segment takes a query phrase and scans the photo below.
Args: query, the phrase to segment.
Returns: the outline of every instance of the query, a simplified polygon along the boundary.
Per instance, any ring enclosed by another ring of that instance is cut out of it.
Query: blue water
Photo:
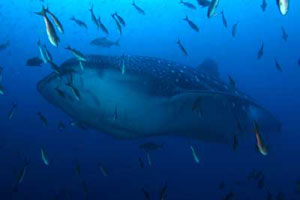
[[[41,2],[37,0],[1,0],[0,5],[0,44],[10,40],[9,47],[0,51],[0,66],[4,68],[2,84],[6,92],[0,99],[0,199],[26,199],[30,200],[69,199],[65,191],[72,193],[72,199],[87,199],[82,183],[87,185],[89,199],[145,199],[141,187],[148,191],[152,199],[159,199],[159,193],[164,184],[168,182],[167,199],[171,200],[222,199],[230,192],[234,193],[234,199],[265,199],[269,190],[275,196],[281,191],[287,199],[300,199],[300,195],[295,192],[296,183],[300,177],[299,146],[300,134],[299,118],[300,108],[300,67],[298,63],[300,52],[299,0],[291,2],[288,16],[281,16],[275,1],[267,0],[268,6],[266,12],[262,12],[260,0],[248,0],[220,1],[216,16],[210,19],[206,17],[207,8],[200,8],[195,0],[189,1],[198,7],[196,11],[186,8],[176,0],[137,0],[136,3],[146,11],[145,16],[139,14],[132,6],[130,0],[103,0],[99,1],[49,0],[44,2],[63,24],[65,31],[64,36],[58,33],[61,41],[58,49],[49,43],[42,18],[32,13],[41,10]],[[70,117],[46,101],[36,90],[37,82],[53,71],[46,64],[41,68],[31,68],[25,65],[28,58],[39,56],[37,42],[39,38],[47,47],[58,64],[73,56],[63,48],[70,44],[85,54],[122,55],[122,54],[147,56],[163,58],[196,67],[207,57],[214,59],[218,63],[222,79],[228,81],[227,73],[234,77],[238,88],[255,99],[274,114],[282,123],[282,133],[269,134],[265,139],[270,149],[268,156],[263,156],[255,150],[255,137],[248,137],[239,143],[238,151],[234,152],[230,146],[174,137],[160,137],[135,140],[118,140],[90,129],[82,130],[69,125]],[[95,15],[100,15],[103,22],[110,31],[109,39],[115,40],[120,36],[111,15],[115,10],[125,19],[127,24],[120,41],[120,47],[100,48],[88,45],[93,38],[105,36],[92,23],[89,10],[93,3]],[[165,144],[163,148],[151,153],[152,165],[148,165],[146,155],[138,146],[149,141]],[[263,189],[258,189],[256,180],[248,180],[248,174],[253,169],[264,171],[265,185]],[[24,165],[25,157],[30,162],[23,180],[18,186],[18,191],[13,192],[13,188]],[[192,30],[183,19],[187,15],[201,28],[199,33]],[[41,158],[40,147],[45,147],[51,164],[46,167]],[[70,20],[72,15],[88,24],[88,30],[79,27]],[[175,43],[180,38],[189,54],[186,58]],[[265,45],[265,54],[261,60],[257,60],[257,52],[263,41]],[[45,127],[37,116],[36,112],[41,112],[47,117],[49,125]],[[195,163],[190,148],[191,143],[194,147],[200,159],[200,164]],[[8,114],[13,103],[18,104],[14,117],[9,121]],[[224,10],[229,25],[227,29],[223,26],[220,11]],[[104,177],[98,167],[99,162],[108,169],[108,176]],[[232,25],[238,21],[237,35],[234,39],[231,35]],[[281,26],[283,25],[289,36],[287,43],[282,38]],[[276,57],[284,72],[277,71],[274,62]],[[57,126],[62,121],[67,128],[60,132]],[[81,175],[76,174],[76,162],[81,165]],[[140,168],[139,157],[144,160],[145,168]],[[219,185],[224,180],[225,189],[219,189]]]

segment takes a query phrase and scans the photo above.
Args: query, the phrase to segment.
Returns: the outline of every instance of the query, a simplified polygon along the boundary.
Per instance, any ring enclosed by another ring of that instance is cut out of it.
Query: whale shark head
[[[60,73],[52,73],[38,83],[38,91],[51,103],[70,115],[74,119],[99,131],[120,138],[135,138],[165,135],[174,135],[222,143],[230,143],[234,134],[245,135],[253,135],[253,121],[257,121],[262,131],[267,131],[271,132],[280,130],[280,123],[266,110],[254,102],[251,98],[225,83],[215,76],[211,76],[199,69],[156,58],[133,56],[111,56],[89,55],[84,63],[71,59],[62,64],[60,68]]]

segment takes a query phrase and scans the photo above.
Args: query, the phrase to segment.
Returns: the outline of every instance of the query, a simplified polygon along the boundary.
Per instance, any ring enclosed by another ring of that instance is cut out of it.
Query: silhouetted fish
[[[192,3],[181,0],[180,1],[180,3],[187,7],[191,9],[196,9],[196,8]]]
[[[44,61],[37,57],[33,57],[35,58],[31,58],[27,60],[26,64],[27,66],[36,67],[40,67],[43,62]]]
[[[197,25],[192,21],[187,17],[189,16],[186,16],[184,20],[188,23],[191,28],[197,32],[199,32],[199,29]]]
[[[225,11],[221,11],[222,19],[223,24],[226,29],[228,26],[228,25],[224,12]]]
[[[264,53],[264,44],[263,42],[259,50],[257,56],[258,61],[259,60],[263,57]]]
[[[180,40],[178,40],[177,43],[180,49],[184,54],[186,56],[188,56],[188,54],[185,48],[182,44]]]
[[[132,5],[140,14],[145,15],[145,11],[140,7],[136,5],[135,0],[133,0]]]
[[[288,38],[288,33],[287,35],[286,31],[284,27],[282,27],[282,39],[287,42]]]
[[[267,4],[266,0],[262,0],[261,8],[264,13],[266,9],[267,8]]]
[[[88,27],[85,22],[81,21],[82,20],[76,19],[73,15],[71,19],[71,20],[75,22],[78,26],[83,27],[87,29]]]
[[[232,36],[235,37],[236,37],[237,31],[238,22],[234,24],[232,28]]]
[[[203,7],[208,7],[210,5],[210,1],[206,0],[197,0],[198,4]]]
[[[4,43],[0,44],[0,51],[7,49],[9,47],[10,43],[11,42],[7,41]]]

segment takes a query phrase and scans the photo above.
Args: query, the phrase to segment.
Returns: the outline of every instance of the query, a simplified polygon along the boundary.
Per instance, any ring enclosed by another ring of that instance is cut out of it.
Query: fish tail
[[[42,10],[39,12],[33,12],[36,14],[41,16],[45,16],[47,11],[48,11],[48,7],[47,9],[43,6],[42,5]]]
[[[92,13],[93,9],[93,3],[89,9],[89,11],[91,11]]]
[[[64,48],[67,50],[72,50],[71,46],[69,45]]]

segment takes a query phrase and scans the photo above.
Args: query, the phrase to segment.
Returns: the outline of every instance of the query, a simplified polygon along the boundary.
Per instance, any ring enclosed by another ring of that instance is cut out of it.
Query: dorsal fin
[[[218,69],[218,64],[213,60],[209,58],[206,58],[200,65],[196,67],[200,73],[204,73],[210,76],[212,76],[216,78],[216,79],[220,79],[220,77]]]

